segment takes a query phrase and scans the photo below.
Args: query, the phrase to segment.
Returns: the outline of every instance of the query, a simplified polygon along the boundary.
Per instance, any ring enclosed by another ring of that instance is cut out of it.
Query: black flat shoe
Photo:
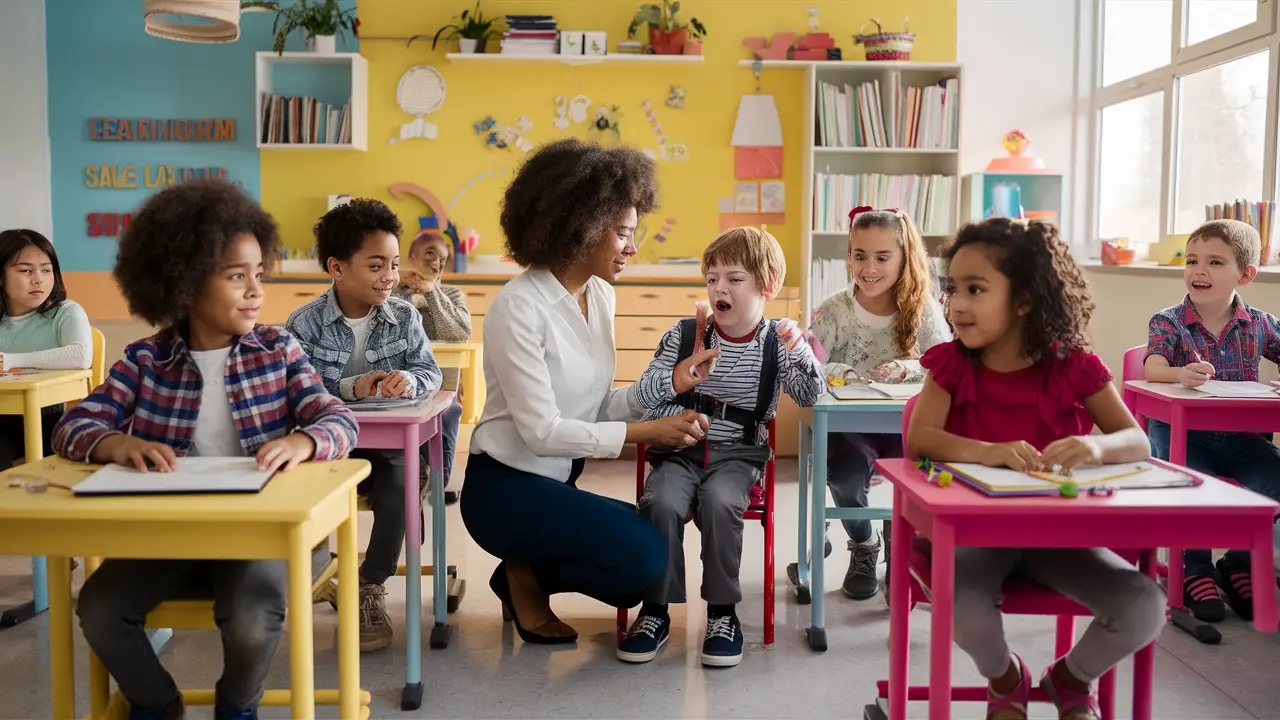
[[[499,564],[489,581],[489,586],[502,604],[503,620],[513,622],[520,638],[526,643],[547,645],[576,643],[578,636],[576,632],[568,636],[547,636],[536,633],[523,627],[514,611],[514,607],[510,595],[509,584],[504,564]]]

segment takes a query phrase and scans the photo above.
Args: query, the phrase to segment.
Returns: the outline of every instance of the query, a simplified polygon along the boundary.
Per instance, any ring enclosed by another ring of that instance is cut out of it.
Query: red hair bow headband
[[[858,215],[865,212],[872,212],[877,210],[870,206],[858,206],[851,210],[848,216],[851,224],[856,217]],[[899,213],[898,208],[885,208],[880,211],[894,213]]]

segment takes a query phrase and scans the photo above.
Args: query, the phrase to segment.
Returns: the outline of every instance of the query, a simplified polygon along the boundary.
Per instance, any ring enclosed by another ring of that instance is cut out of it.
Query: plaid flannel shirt
[[[1158,354],[1165,358],[1172,367],[1182,367],[1195,362],[1206,362],[1214,366],[1214,378],[1229,381],[1258,381],[1260,358],[1280,363],[1280,320],[1271,314],[1249,306],[1237,296],[1233,315],[1216,339],[1206,328],[1188,295],[1179,305],[1160,311],[1151,319],[1146,357]]]
[[[182,336],[172,329],[128,345],[121,360],[113,364],[103,385],[66,413],[54,429],[53,452],[70,460],[87,461],[94,447],[104,438],[124,432],[143,440],[167,444],[181,457],[194,451],[192,436],[199,411],[203,380]],[[314,459],[322,461],[344,458],[356,444],[358,427],[352,413],[336,398],[328,394],[298,342],[289,334],[270,326],[260,326],[233,341],[224,379],[242,449],[248,457],[269,441],[286,436],[296,428],[315,441]]]

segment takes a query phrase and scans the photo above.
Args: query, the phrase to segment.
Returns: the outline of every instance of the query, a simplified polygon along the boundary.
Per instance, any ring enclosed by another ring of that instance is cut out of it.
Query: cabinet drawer
[[[615,337],[616,347],[620,350],[646,350],[651,353],[656,349],[664,334],[681,318],[677,317],[633,316],[617,316],[615,320]]]
[[[330,288],[330,283],[271,283],[264,286],[264,300],[258,322],[262,324],[283,326],[291,313],[320,296]]]
[[[483,342],[483,333],[485,316],[473,314],[470,317],[472,326],[471,342]]]
[[[618,350],[614,381],[619,382],[636,382],[654,358],[653,349],[647,350]]]
[[[460,285],[459,287],[464,294],[468,311],[473,315],[485,315],[487,311],[497,293],[501,290],[502,285]]]
[[[616,314],[619,318],[630,316],[666,316],[674,318],[693,317],[696,312],[696,303],[708,299],[705,288],[693,286],[671,287],[615,286],[617,299]],[[765,316],[771,318],[793,317],[800,310],[798,301],[782,298],[766,302]]]

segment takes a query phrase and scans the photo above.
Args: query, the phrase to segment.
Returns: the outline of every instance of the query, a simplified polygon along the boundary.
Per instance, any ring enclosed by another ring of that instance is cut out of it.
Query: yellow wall
[[[311,228],[332,192],[386,200],[400,215],[410,239],[423,212],[417,201],[392,201],[387,189],[391,183],[408,181],[422,184],[447,203],[460,187],[467,191],[450,215],[460,228],[475,227],[481,235],[480,254],[501,254],[502,242],[497,213],[502,190],[522,155],[518,150],[486,149],[472,125],[490,114],[500,123],[514,124],[522,114],[534,122],[529,138],[536,144],[571,135],[589,137],[586,125],[572,125],[563,132],[554,126],[556,95],[587,95],[595,106],[620,105],[622,142],[657,149],[657,139],[640,105],[650,99],[669,141],[689,146],[689,162],[660,162],[661,208],[648,220],[651,234],[666,216],[678,221],[666,244],[651,242],[641,249],[641,257],[697,256],[718,231],[717,201],[733,194],[733,154],[729,143],[740,94],[755,92],[752,71],[737,64],[749,54],[740,44],[744,37],[783,31],[808,32],[806,7],[821,7],[821,31],[831,34],[848,59],[862,59],[862,50],[850,38],[868,18],[879,18],[887,29],[896,29],[905,15],[917,37],[913,61],[954,61],[956,49],[956,0],[683,0],[682,16],[696,15],[708,28],[704,64],[684,66],[570,66],[542,63],[452,63],[445,59],[443,45],[433,52],[428,42],[361,41],[361,51],[369,63],[369,152],[263,152],[261,164],[262,203],[279,219],[289,247],[310,248]],[[762,74],[762,91],[776,96],[786,142],[784,179],[787,185],[787,223],[769,227],[785,247],[792,285],[798,281],[800,232],[807,213],[800,206],[802,132],[802,72],[774,70]],[[607,30],[610,49],[621,39],[638,3],[630,0],[484,0],[486,15],[552,13],[562,29]],[[364,0],[358,5],[362,37],[429,35],[471,4],[468,0]],[[437,141],[420,139],[387,144],[409,117],[395,103],[395,89],[402,72],[422,63],[440,70],[448,86],[444,107],[427,118],[440,127]],[[663,105],[672,83],[687,88],[686,108],[677,111]],[[468,188],[468,181],[492,170],[496,174]]]

